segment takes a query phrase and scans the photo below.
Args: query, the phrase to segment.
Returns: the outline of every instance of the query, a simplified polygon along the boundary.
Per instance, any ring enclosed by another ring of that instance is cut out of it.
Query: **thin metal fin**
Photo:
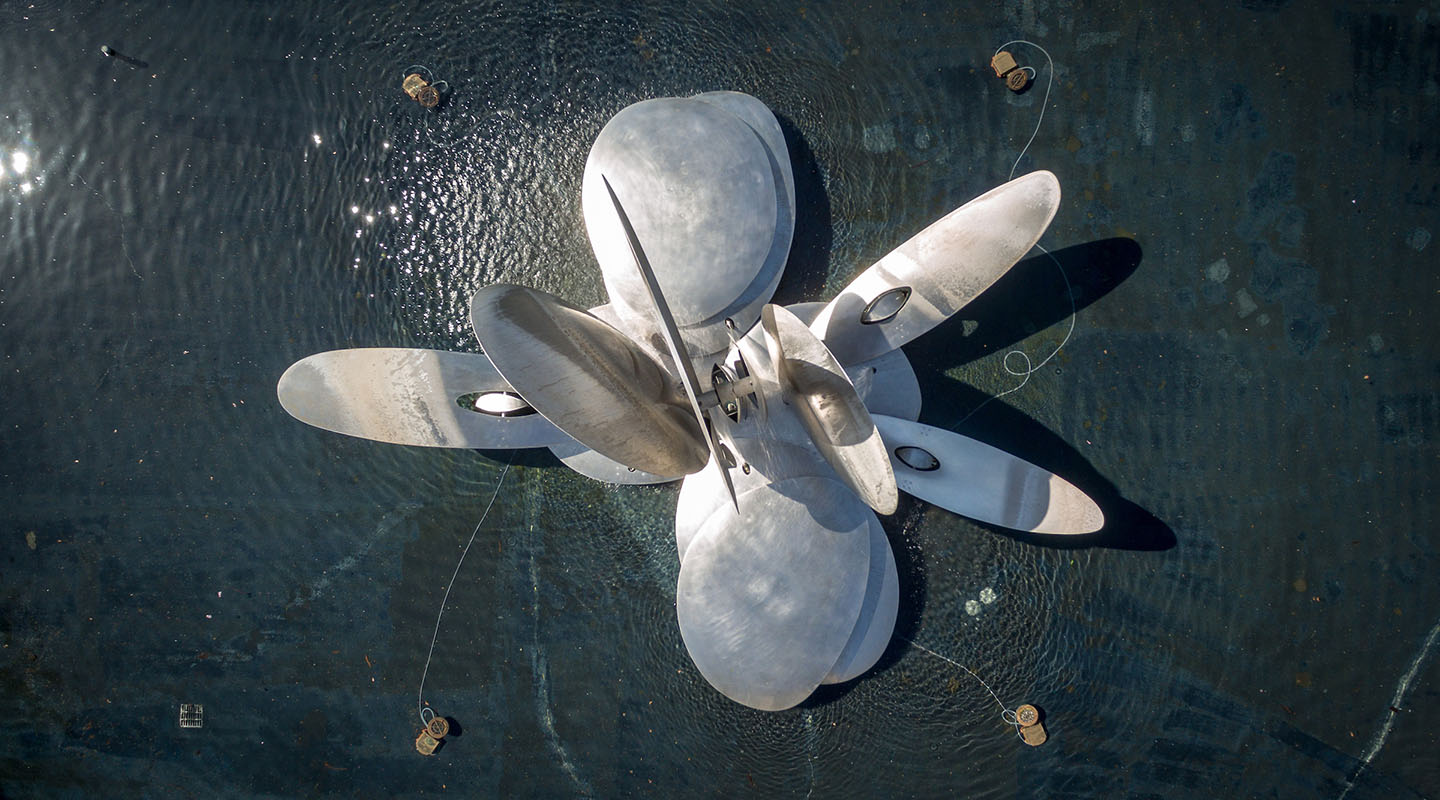
[[[722,455],[706,413],[699,403],[700,387],[690,358],[651,267],[635,232],[620,202],[607,178],[602,175],[602,180],[624,231],[638,270],[643,280],[647,293],[654,305],[661,324],[660,331],[679,370],[682,383],[713,460],[720,466],[726,488],[737,511],[739,507],[733,483],[728,473],[729,467]]]

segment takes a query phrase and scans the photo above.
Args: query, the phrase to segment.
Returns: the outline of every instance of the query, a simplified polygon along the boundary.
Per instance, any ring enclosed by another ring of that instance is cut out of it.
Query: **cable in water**
[[[434,631],[420,681],[417,697],[417,707],[422,726],[428,726],[431,719],[435,717],[435,712],[424,704],[423,697],[423,690],[436,643],[441,622],[448,597],[468,552],[497,498],[514,457],[514,451],[512,451],[500,475],[491,498],[465,546],[448,583],[438,611]],[[428,710],[430,717],[425,716]]]
[[[964,665],[950,658],[928,648],[912,640],[897,635],[901,639],[931,655],[941,659],[963,670],[980,683],[1000,707],[1002,719],[1008,724],[1014,726],[1018,738],[1025,739],[1021,733],[1021,725],[1015,711],[1008,708],[988,684],[974,672]]]
[[[1038,364],[1033,365],[1027,353],[1017,348],[1005,353],[1001,365],[1008,374],[1021,379],[1020,383],[1009,389],[987,398],[951,427],[956,429],[992,401],[1020,390],[1027,384],[1030,376],[1051,361],[1069,341],[1075,329],[1077,311],[1073,288],[1063,267],[1057,258],[1037,242],[1035,247],[1051,259],[1058,269],[1066,287],[1066,294],[1070,304],[1070,325],[1061,343]],[[1018,44],[1033,47],[1044,55],[1048,67],[1046,88],[1035,127],[1013,164],[1006,181],[1013,179],[1019,164],[1028,151],[1038,134],[1053,85],[1055,67],[1050,54],[1042,46],[1027,40],[1011,40],[998,47],[994,54],[998,54],[1007,47]],[[1024,367],[1017,370],[1010,365],[1011,356],[1017,356],[1023,361]],[[1039,77],[1032,66],[1019,67],[1032,73],[1032,78]]]

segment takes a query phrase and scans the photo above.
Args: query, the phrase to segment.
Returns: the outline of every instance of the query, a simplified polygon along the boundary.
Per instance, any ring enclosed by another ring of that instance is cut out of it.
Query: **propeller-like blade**
[[[921,392],[916,374],[904,351],[897,348],[870,360],[853,363],[841,362],[847,375],[871,415],[880,414],[918,421],[922,403]],[[826,304],[818,302],[788,304],[786,308],[808,326]]]
[[[497,369],[535,409],[576,440],[612,460],[658,476],[676,478],[702,469],[707,458],[703,428],[698,428],[683,397],[677,393],[667,370],[634,342],[608,324],[548,293],[520,286],[498,284],[479,290],[472,299],[471,320],[476,334]]]
[[[1060,185],[1053,173],[1039,170],[997,187],[938,220],[863,272],[822,310],[811,327],[841,362],[847,365],[869,360],[901,346],[933,328],[979,295],[1024,256],[1038,241],[1056,213],[1060,199]]]
[[[446,448],[487,449],[542,447],[570,441],[570,437],[533,409],[500,374],[485,355],[407,348],[364,348],[322,352],[302,359],[287,369],[278,382],[277,393],[281,405],[296,419],[326,430],[387,443]]]
[[[792,398],[801,421],[816,447],[844,481],[871,507],[882,514],[894,513],[898,500],[895,478],[880,434],[841,366],[820,340],[793,314],[781,307],[768,303],[762,310],[761,321],[770,357],[785,393]]]
[[[970,518],[1024,532],[1051,534],[1081,534],[1099,531],[1104,525],[1104,514],[1097,504],[1077,487],[1054,474],[995,447],[943,429],[877,414],[874,419],[888,446],[899,488],[925,501]]]
[[[664,298],[651,267],[625,211],[608,180],[602,175],[602,181],[620,221],[646,293],[654,307],[660,322],[660,331],[674,360],[692,410],[712,459],[720,464],[722,477],[733,504],[738,508],[738,502],[730,476],[718,448],[713,431],[699,402],[701,392],[691,359],[680,336],[669,307]]]
[[[723,504],[691,542],[680,571],[676,601],[678,621],[687,650],[704,678],[730,699],[761,710],[780,710],[801,703],[831,672],[850,641],[863,605],[869,576],[871,513],[846,486],[827,478],[798,478],[761,486],[744,494],[741,513]]]

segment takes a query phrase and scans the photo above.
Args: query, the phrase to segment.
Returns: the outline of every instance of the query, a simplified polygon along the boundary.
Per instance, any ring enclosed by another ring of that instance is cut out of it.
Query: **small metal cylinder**
[[[413,73],[405,76],[402,86],[403,90],[411,97],[418,100],[421,90],[430,85],[419,74]]]

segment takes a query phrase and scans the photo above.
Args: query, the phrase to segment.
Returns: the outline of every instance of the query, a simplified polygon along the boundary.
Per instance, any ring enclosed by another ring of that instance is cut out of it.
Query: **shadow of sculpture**
[[[1143,255],[1140,246],[1129,238],[1111,238],[1063,248],[1047,255],[1042,252],[1022,260],[967,306],[933,330],[905,347],[918,373],[932,364],[944,369],[961,365],[1014,345],[1081,310],[1105,296],[1137,270]],[[1055,267],[1058,260],[1063,273]]]
[[[795,185],[796,221],[789,257],[772,302],[783,305],[823,299],[832,243],[833,229],[830,203],[820,167],[810,147],[796,126],[786,117],[777,113],[776,117],[786,141]]]
[[[1104,528],[1092,534],[1049,535],[1020,532],[976,522],[987,530],[1038,546],[1062,549],[1098,547],[1145,551],[1167,550],[1177,545],[1177,538],[1168,525],[1121,495],[1115,485],[1101,475],[1075,447],[1019,410],[968,385],[939,373],[926,372],[918,375],[924,396],[931,401],[923,412],[929,424],[955,431],[1007,451],[1070,482],[1097,502],[1105,516]]]
[[[1140,246],[1129,238],[1111,238],[1064,248],[1053,253],[1064,274],[1045,253],[1023,260],[958,314],[906,347],[924,398],[926,423],[967,435],[1011,453],[1069,481],[1097,502],[1107,522],[1099,532],[1081,535],[1049,535],[1018,532],[979,522],[987,530],[1039,546],[1063,549],[1098,547],[1153,551],[1173,548],[1178,541],[1169,526],[1123,496],[1068,442],[1009,405],[946,375],[948,370],[1012,346],[1084,309],[1110,292],[1137,270],[1143,255]],[[966,336],[967,320],[973,328]]]

